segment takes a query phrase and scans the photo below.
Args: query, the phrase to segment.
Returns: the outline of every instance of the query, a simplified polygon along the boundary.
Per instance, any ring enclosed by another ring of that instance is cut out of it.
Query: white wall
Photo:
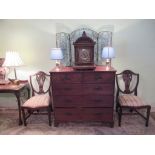
[[[17,75],[19,79],[27,79],[29,75],[39,70],[43,70],[47,72],[54,66],[54,62],[49,59],[50,49],[56,46],[56,32],[70,32],[76,29],[81,27],[86,26],[96,31],[107,30],[109,29],[113,31],[113,46],[116,51],[116,58],[112,61],[113,65],[119,73],[124,69],[131,69],[136,72],[139,72],[140,74],[139,95],[149,102],[151,105],[155,107],[155,99],[154,90],[155,86],[154,82],[155,76],[154,71],[155,61],[153,60],[155,57],[155,20],[96,20],[98,19],[86,20],[47,20],[0,20],[0,57],[5,57],[5,50],[15,50],[19,52],[25,64],[26,65],[17,69]],[[0,107],[4,106],[7,107],[16,107],[15,99],[10,98],[10,99],[5,97],[9,95],[0,94]],[[9,76],[12,77],[11,73]]]

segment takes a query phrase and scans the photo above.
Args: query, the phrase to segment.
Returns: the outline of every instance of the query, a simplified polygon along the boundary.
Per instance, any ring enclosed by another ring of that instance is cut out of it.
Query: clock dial
[[[79,63],[89,63],[90,61],[90,51],[87,49],[79,49]]]

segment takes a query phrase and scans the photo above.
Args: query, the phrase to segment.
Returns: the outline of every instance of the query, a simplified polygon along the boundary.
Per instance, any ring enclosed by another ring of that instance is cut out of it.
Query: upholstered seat
[[[46,95],[42,95],[34,96],[32,97],[23,104],[22,107],[32,108],[36,108],[47,107],[49,105],[49,101],[50,99],[49,95],[48,95],[44,94]]]
[[[134,95],[127,94],[125,95],[121,95],[118,97],[120,105],[122,106],[137,107],[146,105],[144,101],[139,97]]]

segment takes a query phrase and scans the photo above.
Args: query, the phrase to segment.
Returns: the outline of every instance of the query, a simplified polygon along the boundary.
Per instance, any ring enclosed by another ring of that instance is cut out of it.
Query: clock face
[[[78,49],[78,51],[79,57],[78,55],[79,61],[78,59],[79,63],[85,63],[83,64],[88,63],[91,61],[90,53],[90,49],[81,48],[83,49]]]

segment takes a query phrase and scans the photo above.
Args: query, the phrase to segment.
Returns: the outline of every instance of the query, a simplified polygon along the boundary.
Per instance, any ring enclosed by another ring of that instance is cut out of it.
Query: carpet
[[[48,126],[48,120],[46,115],[37,115],[31,116],[26,127],[22,125],[23,126],[18,126],[18,113],[15,109],[14,111],[8,110],[2,110],[4,111],[0,111],[0,134],[3,135],[154,135],[155,133],[155,113],[151,113],[151,115],[149,123],[149,127],[145,127],[145,121],[141,117],[136,115],[130,116],[127,115],[122,117],[122,125],[120,128],[118,125],[118,120],[116,114],[115,115],[115,121],[114,128],[109,127],[108,125],[101,122],[82,122],[72,123],[74,122],[66,123],[60,123],[58,127],[51,126]]]

